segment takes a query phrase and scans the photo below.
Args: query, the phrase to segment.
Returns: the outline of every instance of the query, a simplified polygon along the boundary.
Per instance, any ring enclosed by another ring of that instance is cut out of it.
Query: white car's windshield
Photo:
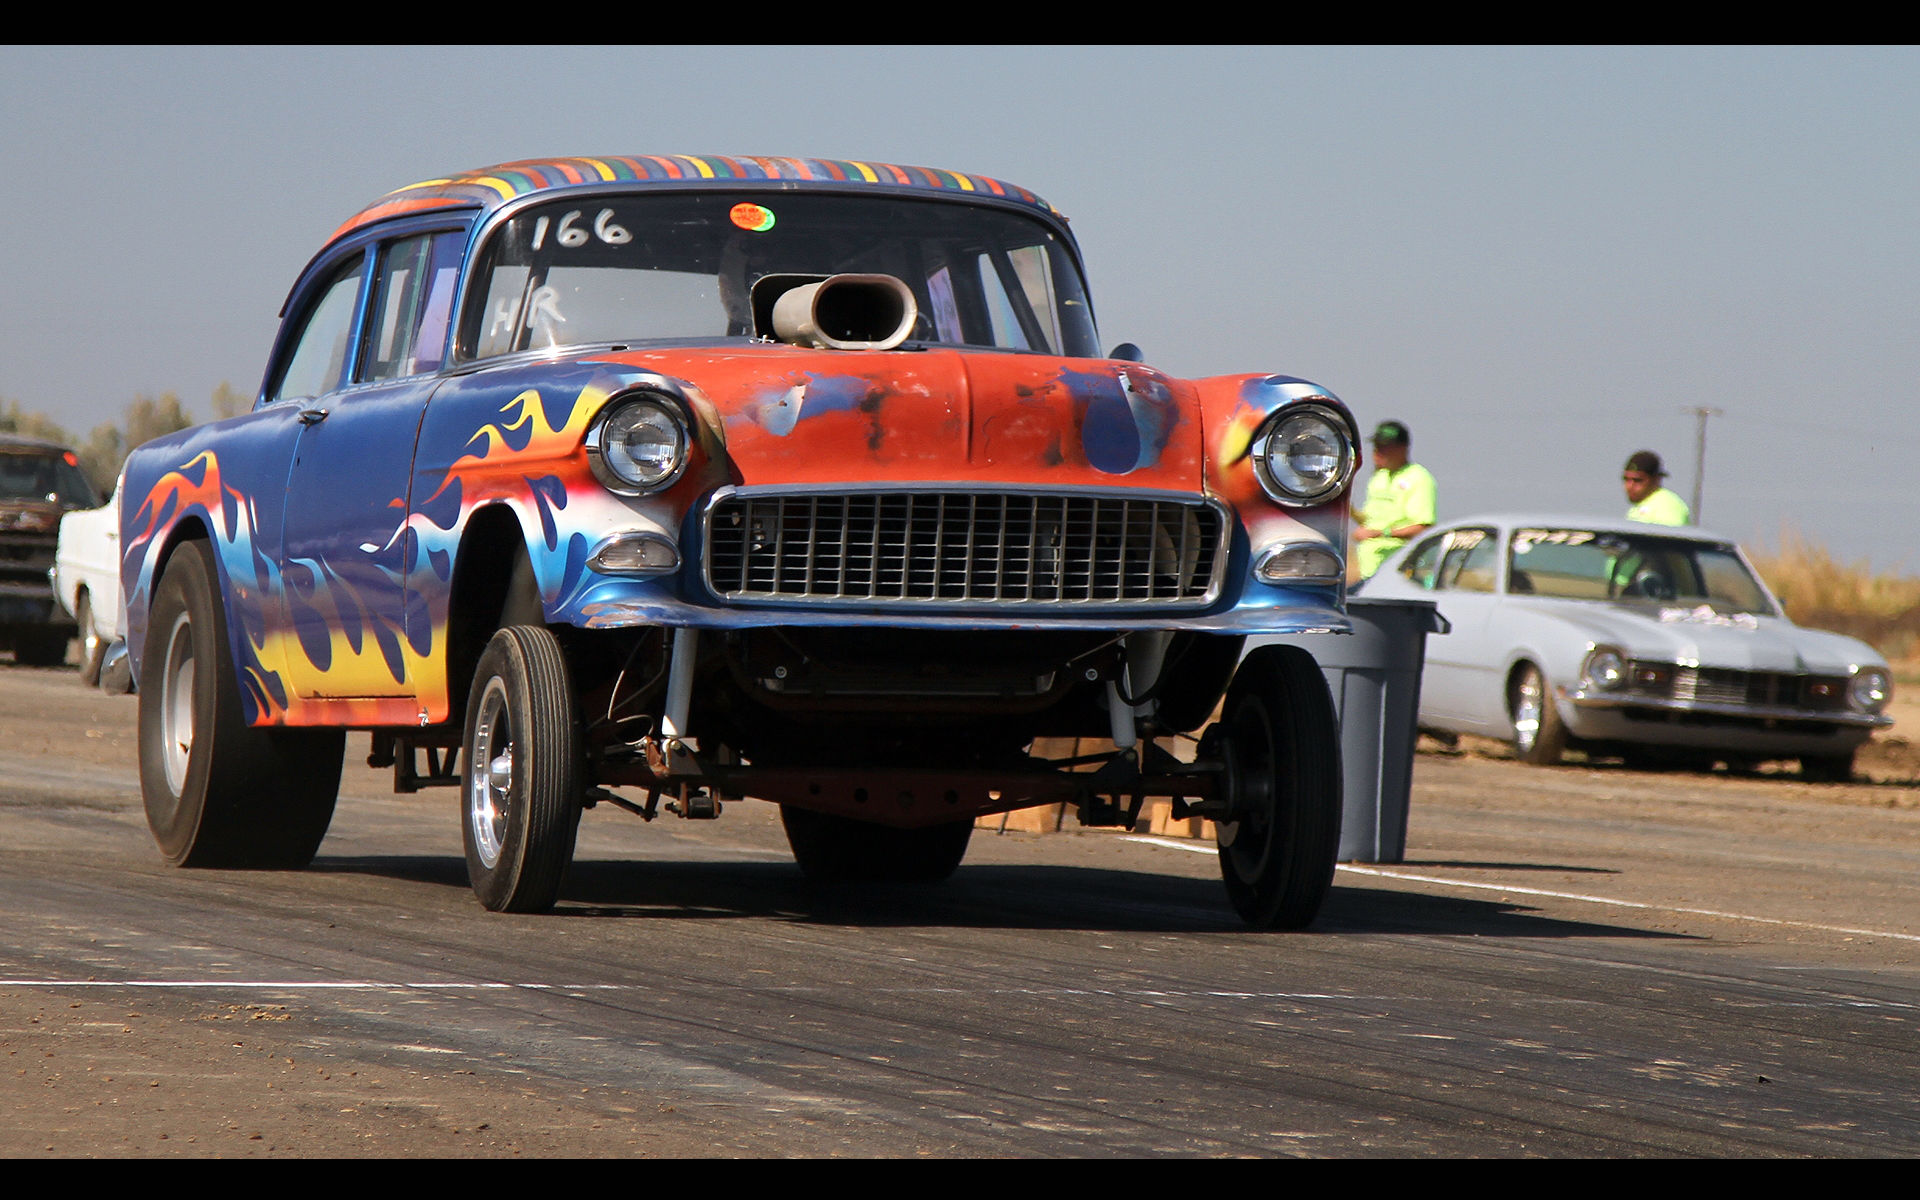
[[[1562,528],[1516,529],[1512,535],[1509,559],[1509,592],[1550,597],[1595,600],[1634,600],[1713,605],[1731,611],[1777,615],[1767,595],[1732,545],[1681,538]]]
[[[1098,342],[1077,264],[1064,240],[1040,220],[988,205],[882,197],[762,192],[745,193],[697,191],[644,196],[574,197],[520,211],[490,238],[469,288],[460,342],[464,356],[476,358],[554,346],[751,337],[769,332],[756,313],[755,284],[767,276],[892,275],[905,282],[917,299],[921,318],[909,341],[1097,357]]]

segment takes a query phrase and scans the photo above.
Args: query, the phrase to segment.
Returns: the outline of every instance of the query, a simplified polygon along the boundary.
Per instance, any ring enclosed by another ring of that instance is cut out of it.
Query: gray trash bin
[[[1431,601],[1355,597],[1348,599],[1348,613],[1354,629],[1353,635],[1306,634],[1247,638],[1246,651],[1274,644],[1297,646],[1312,654],[1325,675],[1340,722],[1344,795],[1339,857],[1342,862],[1401,862],[1404,858],[1413,755],[1417,738],[1417,713],[1426,634],[1447,632],[1449,627]]]

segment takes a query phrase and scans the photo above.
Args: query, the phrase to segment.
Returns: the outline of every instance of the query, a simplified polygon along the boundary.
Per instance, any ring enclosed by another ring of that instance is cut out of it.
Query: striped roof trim
[[[544,159],[506,163],[412,184],[381,197],[343,224],[332,236],[336,238],[388,217],[447,208],[476,206],[488,211],[515,198],[539,191],[606,182],[676,182],[701,180],[879,185],[951,192],[969,192],[1018,201],[1059,216],[1050,204],[1025,189],[991,178],[930,168],[868,162],[809,158],[647,155]]]

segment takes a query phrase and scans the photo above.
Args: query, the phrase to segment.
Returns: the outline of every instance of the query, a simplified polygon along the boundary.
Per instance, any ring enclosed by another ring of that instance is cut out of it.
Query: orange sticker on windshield
[[[743,202],[733,206],[729,213],[732,223],[744,230],[755,232],[763,232],[769,230],[775,223],[775,216],[768,208],[749,202]]]

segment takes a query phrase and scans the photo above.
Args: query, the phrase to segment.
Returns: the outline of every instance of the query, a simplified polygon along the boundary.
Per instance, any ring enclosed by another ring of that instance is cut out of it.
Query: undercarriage
[[[1241,638],[1166,632],[943,632],[849,629],[587,631],[521,626],[497,634],[475,678],[464,729],[376,732],[370,765],[393,768],[400,792],[435,786],[465,787],[471,870],[485,882],[514,847],[557,861],[571,858],[572,825],[542,833],[528,825],[522,757],[545,741],[560,747],[544,757],[578,755],[577,799],[556,805],[572,814],[606,804],[643,817],[717,818],[728,803],[749,797],[779,804],[800,865],[816,878],[935,879],[955,869],[977,818],[1035,806],[1066,804],[1084,826],[1133,827],[1150,799],[1170,799],[1174,818],[1205,817],[1217,826],[1229,892],[1245,918],[1260,926],[1296,926],[1310,920],[1330,882],[1339,816],[1337,729],[1320,671],[1305,653],[1276,646],[1239,661]],[[515,712],[514,655],[545,655],[542,707],[553,710],[556,671],[569,676],[566,728]],[[551,894],[523,895],[509,882],[488,907],[545,907]],[[527,873],[555,889],[564,862]],[[1166,748],[1178,736],[1194,744],[1190,759]]]

